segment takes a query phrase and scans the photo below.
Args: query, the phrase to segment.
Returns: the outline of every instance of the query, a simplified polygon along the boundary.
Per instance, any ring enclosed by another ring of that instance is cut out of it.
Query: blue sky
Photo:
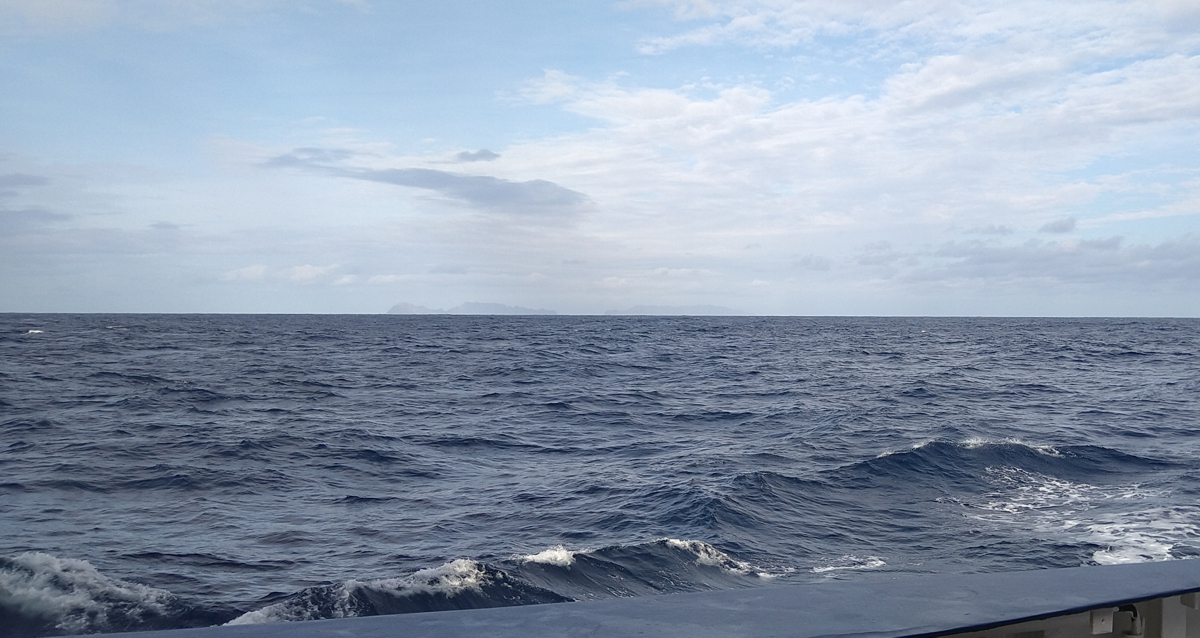
[[[314,0],[0,0],[0,252],[0,311],[125,312],[381,312],[399,301],[443,309],[474,300],[586,314],[640,306],[722,306],[754,314],[1200,315],[1200,6],[1193,2],[853,1],[402,2]]]

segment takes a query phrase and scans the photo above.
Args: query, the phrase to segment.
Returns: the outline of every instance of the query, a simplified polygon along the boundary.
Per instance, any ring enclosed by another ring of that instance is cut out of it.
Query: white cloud
[[[274,269],[264,264],[256,264],[246,267],[225,272],[221,279],[228,281],[254,281],[263,280],[268,278],[279,279],[296,283],[309,284],[328,278],[341,267],[337,264],[318,266],[307,264],[278,269]],[[359,280],[358,276],[349,274],[338,277],[330,282],[336,285],[347,285],[355,283]]]
[[[1087,169],[1103,158],[1132,154],[1145,144],[1180,136],[1200,140],[1195,125],[1200,119],[1200,34],[1174,30],[1175,21],[1196,19],[1200,11],[1178,3],[1016,3],[736,1],[662,2],[676,9],[677,19],[702,23],[676,40],[660,40],[652,47],[660,51],[689,42],[804,48],[813,38],[829,34],[853,40],[838,51],[878,50],[877,63],[891,69],[876,91],[791,101],[758,85],[686,86],[672,89],[622,86],[618,78],[593,83],[552,70],[524,87],[529,100],[561,101],[565,110],[595,118],[606,126],[588,132],[506,149],[508,164],[555,157],[558,173],[546,177],[589,194],[603,206],[645,211],[672,208],[685,226],[702,217],[709,226],[752,226],[766,220],[780,233],[812,231],[822,218],[864,229],[944,223],[980,228],[1036,228],[1046,217],[1067,216],[1117,188],[1103,174],[1068,178],[1060,174]],[[1156,195],[1169,201],[1191,200],[1195,186],[1178,185]]]
[[[1196,138],[1200,107],[1200,62],[1193,33],[1170,33],[1164,14],[1191,10],[1171,3],[1135,7],[1104,2],[1090,9],[1039,4],[715,2],[677,4],[679,19],[709,21],[710,41],[788,47],[830,34],[853,39],[890,69],[875,91],[792,100],[757,83],[636,86],[619,73],[596,81],[551,70],[521,86],[521,97],[594,119],[589,130],[509,145],[488,162],[462,164],[462,174],[429,168],[447,156],[401,157],[377,143],[358,155],[302,158],[365,171],[360,179],[430,190],[471,203],[459,186],[491,179],[501,185],[541,181],[587,197],[591,206],[573,227],[560,230],[448,220],[437,231],[438,243],[452,248],[412,272],[432,272],[464,250],[473,256],[460,277],[477,285],[498,285],[497,272],[538,271],[559,282],[586,281],[589,289],[637,291],[645,303],[667,290],[706,289],[724,294],[782,278],[896,277],[928,259],[930,248],[968,231],[1019,245],[1052,219],[1075,218],[1083,242],[1110,224],[1151,209],[1186,218],[1200,186],[1186,181],[1132,180],[1090,167],[1107,158],[1134,154],[1148,142]],[[1157,205],[1101,214],[1088,211],[1100,198],[1113,194],[1154,197]],[[659,272],[707,272],[667,289],[654,284]],[[887,240],[891,249],[859,248]],[[407,210],[435,212],[418,201]],[[361,140],[343,147],[349,151],[371,144]]]
[[[917,46],[935,49],[965,49],[1015,40],[1025,46],[1056,43],[1090,57],[1138,54],[1184,43],[1195,44],[1200,30],[1188,27],[1200,25],[1200,7],[1185,0],[1131,2],[1104,0],[1076,3],[1058,3],[1035,0],[987,0],[969,3],[946,0],[846,0],[838,3],[815,0],[661,0],[647,3],[674,7],[677,21],[703,23],[676,35],[649,37],[640,45],[645,53],[659,53],[686,46],[732,44],[771,48],[800,46],[825,36],[866,38],[855,51],[869,54]]]
[[[1027,227],[1065,207],[1086,205],[1112,186],[1099,178],[1049,179],[1047,173],[1081,169],[1106,156],[1129,152],[1144,139],[1165,137],[1172,131],[1196,137],[1193,125],[1200,111],[1200,57],[1143,62],[1089,76],[1053,74],[1055,66],[1034,62],[1035,71],[979,71],[988,64],[949,64],[941,57],[899,73],[876,100],[858,96],[776,104],[771,93],[756,87],[726,87],[707,97],[690,90],[624,88],[609,82],[589,84],[579,79],[564,109],[601,119],[608,125],[588,132],[509,147],[499,165],[510,170],[538,170],[554,182],[587,194],[603,207],[671,218],[686,227],[698,224],[742,227],[769,219],[776,233],[815,228],[822,219],[860,227],[952,221],[969,226]],[[1187,197],[1194,188],[1181,185],[1172,197]],[[1154,104],[1141,104],[1139,96],[1154,96]]]
[[[402,274],[381,274],[379,275],[373,275],[367,279],[367,283],[372,284],[383,285],[401,283],[412,281],[416,278],[412,275]]]
[[[268,266],[261,264],[255,264],[246,267],[229,271],[224,274],[222,278],[228,281],[250,281],[264,279],[268,273]]]
[[[307,264],[292,267],[287,269],[282,273],[285,278],[291,281],[301,283],[310,283],[322,278],[336,271],[340,266],[336,264],[324,266],[316,266]]]

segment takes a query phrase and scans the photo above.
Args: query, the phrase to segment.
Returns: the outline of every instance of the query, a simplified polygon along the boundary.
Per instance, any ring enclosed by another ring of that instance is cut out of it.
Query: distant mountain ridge
[[[641,305],[622,310],[609,310],[604,314],[611,315],[620,315],[699,316],[744,316],[745,312],[729,307],[710,305],[665,306],[649,305]]]
[[[556,315],[555,310],[538,309],[494,303],[476,302],[467,302],[446,310],[430,308],[415,304],[400,302],[389,309],[387,314],[440,314],[463,315]]]
[[[466,302],[448,309],[439,309],[400,301],[386,312],[390,314],[428,315],[558,315],[556,311],[548,309],[539,309],[495,303],[479,302]],[[746,316],[745,312],[732,308],[713,305],[682,305],[678,306],[654,305],[639,305],[621,310],[608,310],[605,315],[662,316]]]

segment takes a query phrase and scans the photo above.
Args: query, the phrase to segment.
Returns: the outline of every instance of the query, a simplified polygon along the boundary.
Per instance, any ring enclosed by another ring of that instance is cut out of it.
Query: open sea
[[[15,637],[284,621],[770,586],[799,581],[878,578],[883,574],[1005,571],[1200,557],[1200,320],[1108,319],[150,315],[42,315],[0,314],[0,636]]]

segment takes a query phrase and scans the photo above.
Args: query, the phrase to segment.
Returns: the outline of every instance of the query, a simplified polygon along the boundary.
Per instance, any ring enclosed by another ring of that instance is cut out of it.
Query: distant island
[[[424,306],[402,302],[389,309],[387,314],[406,314],[413,315],[436,314],[465,315],[556,315],[556,311],[544,309],[536,309],[518,306],[511,306],[497,303],[467,302],[446,310],[430,308]]]
[[[513,306],[497,303],[467,302],[448,309],[438,309],[405,302],[394,304],[387,312],[389,314],[426,315],[557,315],[557,311],[546,309],[537,309],[519,306]],[[640,305],[621,310],[608,310],[605,315],[650,316],[746,316],[745,312],[728,307],[712,305],[683,305],[679,306]]]
[[[604,314],[611,315],[653,315],[696,316],[742,316],[747,313],[735,309],[721,306],[709,305],[671,306],[640,305],[623,310],[609,310]]]

